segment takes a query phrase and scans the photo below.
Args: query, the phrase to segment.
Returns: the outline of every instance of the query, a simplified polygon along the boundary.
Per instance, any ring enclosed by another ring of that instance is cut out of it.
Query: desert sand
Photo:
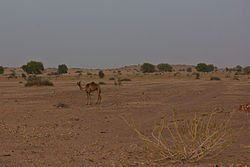
[[[250,165],[249,138],[250,140],[249,119],[246,113],[237,112],[239,105],[250,102],[250,81],[244,76],[239,80],[234,80],[229,77],[225,78],[225,73],[205,74],[209,76],[197,80],[190,74],[182,72],[174,77],[174,73],[164,73],[144,74],[140,73],[137,66],[132,66],[119,69],[104,70],[105,76],[102,80],[98,76],[98,70],[78,69],[70,69],[68,74],[57,76],[48,76],[47,74],[56,69],[48,69],[43,76],[47,77],[54,83],[54,87],[25,87],[25,80],[20,77],[13,79],[7,79],[8,71],[0,78],[0,166],[7,167],[51,166],[98,167],[135,167],[180,166],[211,166],[215,165],[224,166],[230,166]],[[171,121],[172,109],[175,108],[179,120],[192,118],[195,114],[200,115],[211,112],[217,106],[223,107],[225,112],[220,113],[222,116],[234,111],[232,119],[232,127],[235,132],[242,126],[246,127],[235,135],[237,142],[217,157],[209,160],[204,159],[196,163],[173,164],[167,161],[165,165],[158,162],[151,162],[143,149],[145,145],[138,136],[120,117],[135,121],[137,128],[149,137],[153,127],[154,121],[159,121],[162,116],[166,117],[167,121]],[[75,83],[80,80],[85,83],[93,81],[97,82],[102,81],[107,84],[101,85],[103,102],[99,105],[94,104],[98,97],[95,92],[92,96],[93,105],[86,105],[86,93],[79,90]],[[131,78],[129,82],[122,82],[122,86],[115,86],[113,81],[108,79],[116,74],[117,70],[121,71],[121,78]],[[222,81],[211,81],[207,78],[211,75],[217,75],[222,77]],[[19,69],[15,69],[18,76],[23,72]],[[75,72],[82,70],[82,76]]]

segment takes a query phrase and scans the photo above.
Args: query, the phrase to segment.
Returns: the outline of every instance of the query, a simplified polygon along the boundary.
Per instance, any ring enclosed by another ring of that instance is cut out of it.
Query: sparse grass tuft
[[[66,104],[60,102],[56,105],[54,105],[58,108],[68,108],[70,107]]]
[[[27,83],[25,85],[26,87],[37,86],[54,86],[53,83],[48,80],[44,79],[40,78],[42,77],[33,76],[29,76],[27,80]]]
[[[101,81],[98,83],[101,85],[106,85],[106,83]]]
[[[130,81],[132,80],[128,78],[124,78],[119,81]]]

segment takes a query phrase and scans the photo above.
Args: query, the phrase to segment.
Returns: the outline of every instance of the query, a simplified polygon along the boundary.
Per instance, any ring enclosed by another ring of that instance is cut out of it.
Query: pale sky
[[[66,64],[70,67],[93,68],[109,68],[148,62],[155,64],[161,63],[180,64],[196,64],[202,62],[213,64],[219,67],[232,67],[238,65],[246,66],[250,64],[250,0],[0,0],[0,65],[5,66],[19,67],[31,60],[42,61],[46,67],[56,67],[60,64]]]

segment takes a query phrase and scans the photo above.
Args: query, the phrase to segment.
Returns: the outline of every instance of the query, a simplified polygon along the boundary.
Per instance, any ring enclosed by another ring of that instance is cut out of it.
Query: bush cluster
[[[172,66],[166,63],[160,63],[162,64],[158,64],[157,67],[159,70],[159,71],[164,72],[172,72]]]
[[[68,72],[68,67],[64,64],[62,64],[58,66],[58,72],[57,70],[58,74],[63,74]]]
[[[101,81],[100,80],[99,85],[105,85],[106,83]]]
[[[155,66],[152,64],[148,63],[144,63],[141,67],[141,71],[144,73],[151,73],[155,72]]]
[[[98,74],[100,78],[104,78],[105,75],[103,71],[102,70],[100,71],[99,72]]]
[[[27,79],[27,83],[25,85],[26,87],[35,86],[53,86],[53,83],[48,80],[44,79],[43,79],[40,77],[38,77],[34,75],[35,76],[29,76]]]
[[[4,73],[4,69],[1,65],[0,67],[0,74],[3,74]]]
[[[218,77],[212,76],[214,77],[210,77],[210,80],[222,80]]]

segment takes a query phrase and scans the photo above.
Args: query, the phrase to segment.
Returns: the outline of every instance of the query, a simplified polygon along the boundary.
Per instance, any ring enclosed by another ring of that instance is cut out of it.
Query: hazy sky
[[[200,62],[211,63],[219,67],[232,66],[239,64],[243,66],[250,65],[250,0],[0,0],[0,65],[5,66],[21,66],[31,60],[42,61],[46,67],[56,67],[60,64],[64,63],[71,67],[98,68],[108,68],[134,64],[141,64],[144,62],[149,62],[155,64],[166,62],[172,64],[196,64]]]

